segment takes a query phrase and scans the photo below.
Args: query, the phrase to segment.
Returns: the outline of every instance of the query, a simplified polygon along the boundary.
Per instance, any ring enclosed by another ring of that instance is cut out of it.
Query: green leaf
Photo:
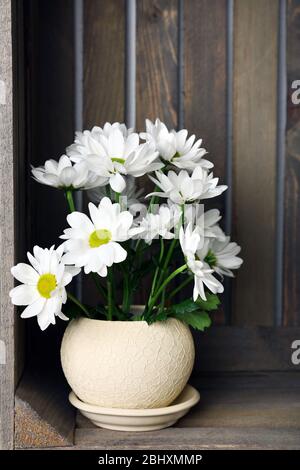
[[[211,324],[211,320],[207,312],[201,311],[191,311],[193,312],[189,312],[173,315],[176,318],[184,322],[189,325],[193,328],[197,330],[204,331],[204,329],[209,327]]]
[[[210,311],[215,310],[217,309],[220,303],[220,301],[217,295],[215,294],[210,293],[206,293],[207,300],[205,301],[199,297],[196,301],[196,305],[197,304],[199,309],[206,311]]]
[[[178,314],[179,315],[189,313],[200,309],[198,304],[196,303],[191,299],[187,299],[177,304],[173,304],[168,310],[169,314],[173,316]]]
[[[168,316],[168,312],[165,310],[164,310],[159,313],[155,315],[151,315],[151,316],[147,321],[149,325],[158,321],[163,321],[167,320]]]

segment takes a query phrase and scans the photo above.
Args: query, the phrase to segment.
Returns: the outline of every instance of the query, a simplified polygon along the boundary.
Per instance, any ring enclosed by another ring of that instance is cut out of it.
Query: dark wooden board
[[[233,183],[234,238],[242,246],[244,262],[234,282],[234,298],[233,323],[237,325],[272,325],[274,318],[274,295],[275,217],[276,181],[277,82],[278,50],[278,0],[240,0],[234,3],[234,95],[233,126]]]
[[[183,66],[184,70],[183,97],[183,119],[184,125],[191,134],[196,134],[197,138],[203,138],[203,145],[209,153],[207,157],[214,163],[214,170],[215,176],[219,177],[222,184],[226,184],[226,144],[227,140],[226,117],[226,94],[227,86],[226,63],[227,59],[226,42],[226,0],[190,0],[184,3],[183,13],[184,27],[183,39],[184,43],[184,53]],[[217,207],[225,218],[225,194],[211,201],[205,201],[205,210]],[[215,323],[222,324],[226,322],[223,305],[215,316]],[[224,296],[221,297],[224,303]]]
[[[54,0],[50,2],[41,2],[37,0],[25,0],[24,5],[25,39],[24,37],[26,77],[26,146],[27,160],[25,169],[28,187],[28,243],[27,250],[31,251],[35,243],[43,248],[61,244],[59,237],[66,227],[67,205],[62,191],[35,182],[31,177],[30,164],[34,166],[42,165],[49,158],[57,159],[65,152],[65,148],[72,143],[74,136],[74,51],[73,10],[74,2],[70,0]],[[38,357],[42,350],[45,364],[58,364],[58,354],[61,337],[66,323],[58,321],[56,328],[50,328],[42,335],[35,318],[26,322],[28,357]]]
[[[285,181],[285,232],[284,265],[284,325],[300,325],[300,245],[299,224],[300,202],[300,104],[292,103],[292,95],[296,90],[292,88],[293,80],[300,80],[300,64],[299,60],[300,48],[300,0],[289,0],[287,4],[287,112],[286,139],[286,153],[285,166],[286,170]]]
[[[125,68],[124,64],[125,38],[125,4],[123,0],[85,0],[84,5],[84,82],[83,115],[84,128],[90,128],[96,125],[103,125],[106,121],[113,122],[117,121],[124,122],[124,86]]]
[[[178,9],[177,2],[173,0],[138,0],[137,5],[137,73],[136,98],[137,118],[137,128],[140,130],[144,128],[144,122],[146,117],[152,120],[158,117],[171,128],[176,128],[178,119],[177,116],[177,58],[177,46],[178,34],[177,21]]]
[[[149,117],[153,122],[157,117],[170,128],[176,128],[178,121],[178,72],[177,68],[178,60],[178,2],[171,0],[138,0],[137,5],[137,26],[136,49],[136,128],[140,131],[145,129],[145,119]],[[151,284],[151,276],[147,276],[141,283],[134,302],[142,305],[146,302]],[[143,190],[144,196],[153,190],[153,184],[146,175],[138,181],[138,187]]]
[[[124,88],[125,78],[125,0],[85,0],[84,5],[84,26],[83,63],[84,69],[83,92],[83,129],[89,129],[96,125],[101,126],[106,122],[124,122],[125,116],[125,92]],[[98,292],[90,276],[83,276],[83,300],[91,305],[96,305],[100,301]],[[84,192],[84,209],[87,213],[87,204],[90,200]]]
[[[196,376],[199,372],[220,371],[253,371],[300,370],[300,366],[293,365],[291,361],[291,357],[293,350],[291,348],[292,343],[295,339],[300,338],[300,332],[299,328],[242,327],[226,326],[212,327],[204,333],[197,332],[194,336],[196,349],[196,360],[194,372]]]
[[[78,429],[75,435],[76,443],[74,449],[90,449],[113,450],[117,449],[124,450],[132,450],[136,449],[145,450],[207,450],[211,449],[220,450],[257,450],[261,449],[270,450],[285,450],[300,449],[299,438],[299,429],[281,428],[279,429],[256,427],[246,429],[226,427],[219,428],[215,427],[206,427],[202,428],[169,428],[161,431],[142,433],[126,433],[97,429]]]

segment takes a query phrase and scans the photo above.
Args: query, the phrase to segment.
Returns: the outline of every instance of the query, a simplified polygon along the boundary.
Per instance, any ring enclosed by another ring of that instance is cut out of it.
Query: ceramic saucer
[[[129,409],[107,408],[102,407],[85,403],[78,398],[72,390],[69,396],[69,400],[73,406],[80,410],[80,412],[97,426],[103,428],[120,431],[133,431],[138,432],[151,431],[165,428],[171,426],[179,419],[185,415],[200,399],[200,395],[198,391],[190,385],[186,385],[185,389],[173,403],[166,407],[150,409]]]

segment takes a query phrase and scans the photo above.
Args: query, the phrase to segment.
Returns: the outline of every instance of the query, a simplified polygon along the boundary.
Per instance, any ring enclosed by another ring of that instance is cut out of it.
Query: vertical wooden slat
[[[83,128],[88,129],[96,125],[102,126],[106,121],[113,122],[117,121],[124,122],[125,116],[125,0],[84,0],[84,40],[83,59],[84,63],[83,104]],[[89,305],[95,305],[102,301],[90,277],[83,276],[83,298]],[[84,194],[85,204],[88,198]]]
[[[0,224],[1,228],[0,245],[1,272],[0,287],[0,297],[1,301],[0,312],[0,449],[11,449],[13,445],[14,413],[14,309],[10,302],[8,292],[13,286],[13,279],[9,271],[14,262],[15,252],[14,248],[15,236],[14,225],[15,221],[14,210],[14,178],[13,163],[14,159],[13,136],[13,85],[12,62],[12,13],[10,0],[1,0],[0,11],[0,55],[1,59],[0,72],[0,140],[1,144],[0,161]]]
[[[178,2],[173,0],[137,0],[137,37],[136,52],[137,56],[136,71],[136,126],[139,131],[145,129],[145,117],[154,121],[157,117],[170,128],[176,128],[178,124]],[[135,299],[137,303],[144,304],[149,294],[149,287],[151,283],[151,274],[141,284]],[[147,176],[137,182],[145,195],[154,189]]]
[[[240,0],[235,2],[234,19],[234,108],[233,165],[234,178],[233,201],[235,238],[242,245],[244,262],[235,282],[235,309],[233,313],[234,323],[240,325],[273,325],[274,306],[275,202],[276,180],[276,133],[277,111],[277,80],[278,0]]]
[[[73,28],[73,0],[54,0],[50,2],[41,2],[37,0],[25,0],[24,7],[26,18],[26,33],[25,44],[26,48],[27,116],[27,143],[28,163],[25,168],[29,189],[29,211],[30,239],[27,249],[31,251],[34,243],[44,248],[60,244],[59,236],[66,226],[67,205],[62,191],[39,184],[31,178],[29,162],[34,166],[43,164],[49,158],[58,159],[65,151],[65,147],[72,143],[74,136],[74,85]],[[26,323],[29,335],[27,345],[30,349],[29,357],[37,357],[42,349],[44,353],[44,360],[52,364],[59,363],[59,349],[61,337],[65,326],[64,322],[58,322],[56,329],[50,327],[42,336],[36,321],[32,320]]]
[[[153,120],[158,117],[171,128],[176,128],[178,120],[177,111],[178,96],[177,79],[177,36],[178,32],[177,23],[178,6],[177,1],[171,0],[139,0],[137,3],[137,88],[136,86],[137,126],[138,130],[144,129],[144,122],[146,117]]]
[[[123,0],[86,0],[84,3],[84,107],[83,111],[84,115],[84,127],[89,128],[95,125],[102,125],[107,121],[112,122],[117,121],[124,122],[124,54],[125,32],[125,6]]]
[[[220,178],[222,183],[226,183],[226,139],[227,135],[226,122],[226,89],[227,85],[226,70],[227,53],[226,48],[226,0],[189,0],[184,3],[184,119],[184,125],[191,133],[195,133],[197,137],[203,139],[203,145],[209,152],[208,157],[214,164],[214,174]],[[207,202],[204,209],[217,206],[225,217],[225,195],[222,195],[211,203]],[[222,307],[214,317],[215,322],[224,324],[225,316]]]
[[[292,87],[293,82],[300,79],[300,0],[289,0],[287,4],[287,105],[286,148],[286,154],[285,165],[286,169],[285,184],[285,237],[284,260],[284,325],[300,325],[300,239],[299,228],[300,206],[300,113],[299,94],[296,93],[299,85]],[[292,96],[294,92],[294,100]]]

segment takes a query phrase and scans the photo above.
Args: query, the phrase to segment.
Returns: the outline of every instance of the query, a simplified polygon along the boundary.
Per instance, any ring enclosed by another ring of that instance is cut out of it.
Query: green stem
[[[98,278],[98,274],[94,272],[91,272],[92,277],[95,284],[97,288],[105,300],[107,299],[107,293],[104,288],[101,284]]]
[[[120,201],[120,193],[116,192],[115,193],[115,200],[118,204]]]
[[[159,273],[161,263],[163,258],[164,250],[164,242],[162,236],[160,239],[160,253],[159,258],[158,265],[155,271],[152,283],[150,294],[149,298],[148,303],[150,302],[154,292],[155,292],[157,278]]]
[[[172,298],[187,285],[195,278],[192,276],[190,276],[187,278],[178,286],[169,294],[168,295],[168,300]]]
[[[107,281],[108,289],[108,311],[107,320],[111,321],[112,319],[112,311],[113,307],[112,298],[112,287],[111,276],[109,272],[108,277],[109,275],[109,280]]]
[[[66,197],[70,212],[74,212],[76,210],[73,198],[73,191],[68,189],[65,192]]]
[[[169,275],[161,285],[158,290],[157,290],[150,303],[149,308],[148,310],[151,311],[154,306],[156,301],[159,297],[162,292],[165,288],[176,276],[182,272],[187,269],[187,265],[185,264],[175,270],[174,272]]]
[[[89,313],[85,306],[74,296],[69,292],[67,292],[67,297],[75,304],[79,307],[80,307],[83,312],[88,316],[89,316]]]

